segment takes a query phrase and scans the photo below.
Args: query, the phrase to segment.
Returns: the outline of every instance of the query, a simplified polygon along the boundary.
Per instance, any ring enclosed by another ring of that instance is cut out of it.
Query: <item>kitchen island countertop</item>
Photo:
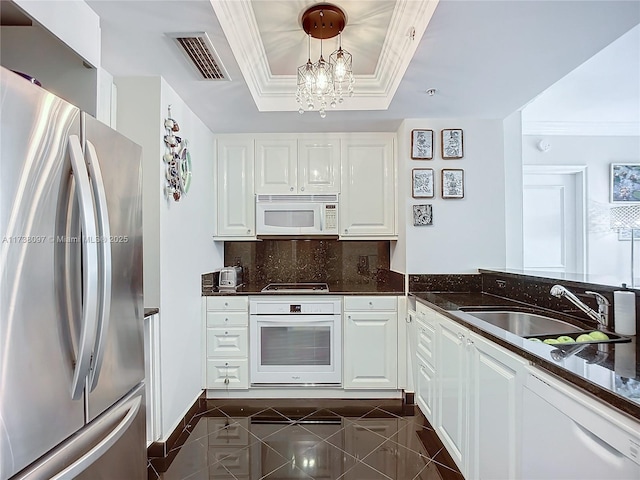
[[[600,344],[600,348],[595,344],[588,345],[573,356],[557,361],[550,354],[558,347],[536,342],[518,336],[459,310],[462,306],[498,306],[526,308],[523,303],[486,293],[472,292],[413,292],[409,295],[426,306],[435,310],[472,331],[521,356],[540,368],[552,373],[636,419],[640,421],[640,354],[636,337],[632,337],[632,342]]]

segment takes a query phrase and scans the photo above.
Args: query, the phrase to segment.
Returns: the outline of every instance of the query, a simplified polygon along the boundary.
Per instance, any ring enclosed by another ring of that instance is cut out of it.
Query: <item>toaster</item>
[[[219,277],[219,282],[218,287],[219,291],[235,291],[239,287],[243,285],[243,268],[239,266],[234,266],[230,267],[225,267],[220,270]]]

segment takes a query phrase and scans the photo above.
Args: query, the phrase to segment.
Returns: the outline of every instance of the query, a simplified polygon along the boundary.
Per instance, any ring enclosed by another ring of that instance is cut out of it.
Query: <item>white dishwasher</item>
[[[521,479],[551,479],[600,480],[607,479],[640,480],[640,424],[563,382],[533,367],[528,367],[523,394],[522,455]]]

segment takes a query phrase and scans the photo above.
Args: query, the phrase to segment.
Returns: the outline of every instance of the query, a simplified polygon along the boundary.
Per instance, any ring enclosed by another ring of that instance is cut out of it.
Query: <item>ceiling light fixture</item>
[[[301,22],[303,29],[308,36],[308,61],[297,69],[297,84],[296,99],[299,105],[299,113],[303,114],[305,110],[313,110],[318,101],[320,117],[325,118],[327,104],[334,108],[338,103],[342,103],[344,94],[353,95],[353,89],[355,82],[352,67],[352,55],[342,48],[341,35],[346,23],[346,15],[340,8],[329,4],[317,4],[307,9],[302,15]],[[322,41],[339,35],[339,46],[329,57],[329,62],[323,58]],[[311,37],[315,38],[320,40],[320,57],[316,63],[312,63],[310,57]]]

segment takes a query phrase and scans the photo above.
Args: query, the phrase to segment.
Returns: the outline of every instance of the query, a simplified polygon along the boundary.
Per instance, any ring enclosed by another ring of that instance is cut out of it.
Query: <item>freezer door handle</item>
[[[79,138],[77,135],[69,135],[69,148],[72,170],[74,175],[83,233],[82,242],[83,258],[82,262],[83,280],[83,290],[82,321],[75,366],[72,380],[71,393],[72,399],[77,400],[82,396],[85,383],[91,364],[92,349],[96,331],[98,308],[98,274],[97,270],[98,262],[98,249],[96,225],[96,220],[90,182]]]
[[[92,392],[97,385],[104,356],[104,352],[110,317],[112,278],[111,249],[111,236],[105,189],[96,151],[94,146],[90,141],[86,141],[86,161],[89,173],[92,180],[93,194],[95,201],[99,237],[97,243],[100,260],[99,286],[100,294],[96,340],[93,350],[94,354],[92,367],[89,376],[89,387]]]
[[[127,403],[128,412],[116,427],[111,431],[94,447],[72,464],[51,478],[51,480],[72,480],[89,467],[109,450],[122,436],[130,427],[139,411],[142,403],[142,395],[138,395]]]

